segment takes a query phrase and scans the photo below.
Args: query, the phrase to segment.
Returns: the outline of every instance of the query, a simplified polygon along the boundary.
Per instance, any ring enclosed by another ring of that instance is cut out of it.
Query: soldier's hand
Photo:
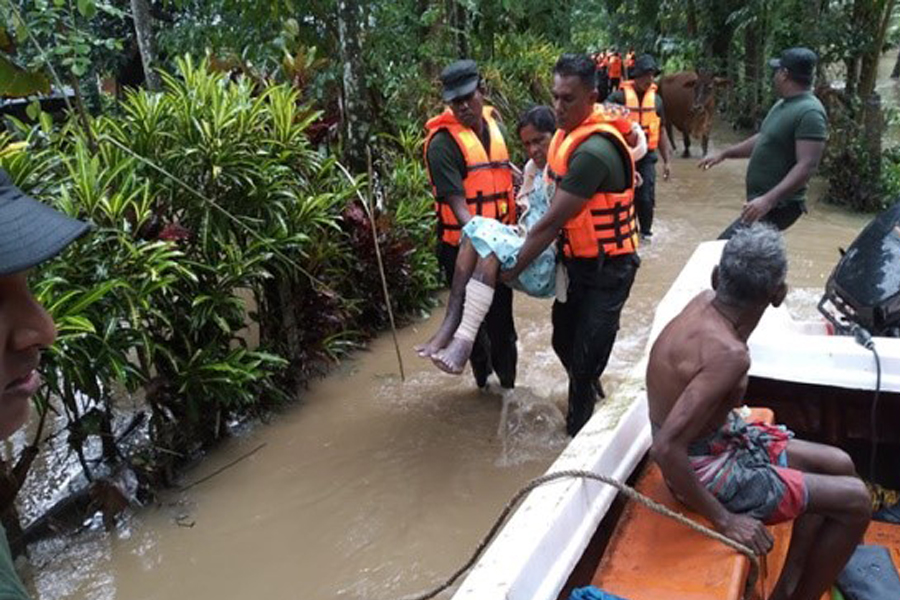
[[[712,156],[704,158],[698,163],[698,167],[702,170],[707,170],[712,167],[722,162],[725,158],[721,152]]]
[[[742,223],[751,224],[757,221],[766,215],[773,207],[771,202],[766,197],[759,197],[747,203],[743,206],[741,217]]]
[[[665,181],[669,181],[671,177],[671,173],[670,166],[668,161],[667,161],[663,163],[663,180]]]

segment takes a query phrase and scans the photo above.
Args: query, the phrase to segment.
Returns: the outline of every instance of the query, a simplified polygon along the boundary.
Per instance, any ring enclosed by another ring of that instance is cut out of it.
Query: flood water
[[[244,432],[183,476],[184,483],[195,481],[265,443],[257,453],[187,492],[165,492],[160,504],[139,510],[111,534],[97,528],[72,538],[52,540],[33,547],[26,577],[37,599],[120,600],[265,598],[269,600],[393,599],[433,586],[465,561],[511,495],[530,478],[544,472],[566,443],[563,424],[566,378],[550,347],[550,304],[517,294],[514,305],[520,345],[520,374],[504,436],[498,431],[501,409],[500,395],[476,391],[469,374],[459,377],[442,374],[411,351],[436,329],[442,311],[399,332],[408,379],[401,383],[389,334],[379,339],[305,394],[301,401],[266,423]],[[707,172],[697,171],[695,158],[674,160],[672,181],[657,183],[657,220],[652,244],[641,248],[643,263],[623,315],[621,332],[603,382],[609,394],[643,351],[655,307],[699,241],[713,239],[740,212],[746,161],[728,161]],[[813,186],[810,210],[786,235],[790,259],[791,309],[809,318],[842,246],[847,247],[868,220],[816,202],[822,184]],[[713,151],[739,139],[738,135],[722,127],[712,141]]]

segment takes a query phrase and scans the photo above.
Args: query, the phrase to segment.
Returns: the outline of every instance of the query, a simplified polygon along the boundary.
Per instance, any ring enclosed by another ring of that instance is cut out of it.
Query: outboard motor
[[[843,255],[827,281],[825,293],[818,306],[819,310],[835,327],[837,334],[849,334],[856,324],[875,336],[900,337],[900,202],[883,212],[867,225]]]

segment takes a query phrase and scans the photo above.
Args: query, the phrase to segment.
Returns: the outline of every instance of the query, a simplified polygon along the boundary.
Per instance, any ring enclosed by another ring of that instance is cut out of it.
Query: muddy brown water
[[[520,346],[520,374],[505,434],[498,432],[501,404],[498,394],[477,392],[468,373],[461,377],[446,376],[416,357],[411,348],[435,331],[443,310],[399,332],[408,381],[400,383],[390,336],[383,336],[305,394],[301,402],[266,423],[244,432],[184,476],[184,482],[197,480],[264,443],[260,452],[186,492],[166,492],[159,505],[141,509],[110,534],[97,527],[71,538],[46,541],[33,547],[24,573],[36,599],[120,600],[265,598],[271,600],[391,599],[428,588],[456,569],[469,555],[511,495],[528,479],[544,472],[567,442],[562,429],[566,379],[550,347],[550,303],[516,295],[514,306]],[[623,326],[603,382],[610,393],[642,352],[657,304],[699,241],[712,239],[740,212],[746,161],[728,161],[705,173],[696,169],[696,158],[674,160],[672,181],[659,183],[654,242],[641,248],[642,265],[623,316]],[[809,213],[786,234],[790,258],[791,309],[803,317],[815,316],[814,306],[842,246],[847,247],[868,220],[812,200]],[[713,140],[713,149],[738,140],[737,134],[721,128]],[[814,184],[813,199],[822,190]]]

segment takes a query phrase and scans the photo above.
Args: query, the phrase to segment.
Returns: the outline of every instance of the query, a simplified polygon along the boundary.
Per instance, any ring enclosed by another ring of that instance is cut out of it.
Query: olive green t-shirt
[[[15,570],[5,530],[0,525],[0,600],[30,600],[19,577]]]
[[[463,181],[467,173],[466,163],[462,151],[450,133],[445,130],[440,130],[431,138],[427,152],[427,157],[429,172],[438,198],[446,198],[450,196],[465,196]],[[490,132],[485,122],[481,136],[482,144],[487,154],[490,155]],[[508,143],[507,131],[498,120],[498,126],[505,143]]]
[[[568,170],[559,185],[565,191],[581,198],[589,198],[598,192],[620,192],[625,190],[627,186],[626,165],[623,157],[612,141],[600,134],[594,134],[579,145],[569,159]]]
[[[793,97],[780,100],[770,110],[762,125],[748,165],[746,177],[746,192],[748,201],[763,195],[778,185],[797,162],[795,141],[799,140],[824,141],[827,137],[827,118],[825,109],[819,100],[811,93],[807,92]],[[808,187],[804,185],[792,194],[778,201],[780,206],[793,202],[803,202]]]

